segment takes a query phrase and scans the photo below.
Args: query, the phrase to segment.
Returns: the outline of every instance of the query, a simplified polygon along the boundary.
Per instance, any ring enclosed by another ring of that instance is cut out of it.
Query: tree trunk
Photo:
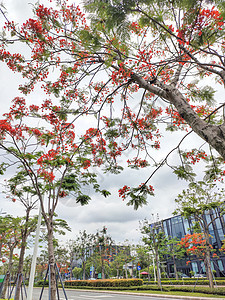
[[[101,257],[101,269],[102,275],[102,279],[105,279],[105,275],[104,264],[104,259],[105,258]]]
[[[175,276],[176,280],[179,280],[178,276],[176,263],[174,254],[171,256],[173,257],[174,269]]]
[[[4,282],[3,288],[0,296],[2,299],[6,299],[6,294],[9,281],[10,275],[11,274],[7,271],[6,275],[4,276],[6,276]]]
[[[155,252],[156,265],[157,269],[157,280],[159,288],[162,290],[161,278],[160,274],[159,261],[159,257],[158,250],[156,247]]]
[[[127,265],[127,261],[125,264],[125,276],[127,280],[128,278]]]
[[[19,300],[20,296],[20,293],[22,281],[22,275],[21,277],[23,270],[23,265],[25,252],[26,246],[26,241],[22,241],[21,251],[20,252],[19,263],[17,277],[17,288],[15,296],[15,300]],[[24,238],[23,240],[25,240]]]
[[[148,263],[148,281],[150,281],[150,267]]]
[[[26,213],[26,218],[23,231],[21,230],[22,241],[21,242],[21,248],[20,253],[18,270],[17,277],[17,287],[15,296],[15,300],[19,300],[20,296],[20,292],[22,283],[22,276],[24,260],[25,253],[26,247],[26,243],[28,235],[28,225],[30,210],[30,208],[27,208]]]
[[[207,229],[205,228],[204,234],[205,236],[206,241],[206,245],[205,262],[206,274],[209,281],[209,286],[210,288],[214,288],[213,278],[212,273],[211,267],[210,250],[209,233]]]
[[[0,295],[2,299],[6,299],[6,295],[7,289],[9,282],[12,270],[12,263],[13,253],[14,247],[10,252],[9,259],[8,270],[6,274],[6,278],[5,279],[4,284],[1,295]]]
[[[84,258],[82,263],[83,273],[83,280],[87,279],[86,278],[86,273],[85,275],[86,268],[86,264]]]
[[[200,118],[196,112],[193,109],[190,104],[187,100],[179,91],[179,90],[172,86],[160,84],[160,88],[151,84],[144,79],[140,76],[134,73],[133,72],[132,78],[139,86],[139,87],[147,90],[152,93],[169,101],[173,105],[175,106],[180,116],[189,124],[193,131],[197,134],[217,151],[221,156],[221,157],[225,159],[225,124],[218,125],[210,124],[206,121]]]
[[[52,217],[51,215],[51,220],[49,216],[48,232],[48,247],[49,261],[48,261],[50,269],[49,268],[50,276],[50,291],[49,291],[51,294],[51,300],[56,300],[56,282],[55,263],[54,251],[53,240],[53,222]]]

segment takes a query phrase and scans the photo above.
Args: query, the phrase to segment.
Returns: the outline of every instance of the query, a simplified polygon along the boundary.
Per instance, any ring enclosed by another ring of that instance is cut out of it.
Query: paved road
[[[68,290],[66,292],[68,300],[120,300],[163,300],[172,299],[170,298],[150,296],[129,295],[123,294],[114,294],[109,292],[105,293],[88,291]],[[38,288],[34,288],[33,296],[33,300],[39,300],[41,290]],[[42,298],[42,300],[48,300],[48,293],[47,289],[45,289]],[[60,290],[60,300],[65,300],[62,290]]]

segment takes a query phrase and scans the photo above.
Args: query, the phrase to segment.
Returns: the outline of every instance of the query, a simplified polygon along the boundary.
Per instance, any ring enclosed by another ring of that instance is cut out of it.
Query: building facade
[[[219,207],[215,209],[210,211],[205,212],[205,219],[208,223],[213,222],[209,225],[210,241],[211,245],[212,245],[219,257],[217,258],[211,258],[211,265],[212,269],[217,277],[225,277],[225,254],[221,254],[219,251],[222,245],[222,241],[225,239],[225,216],[221,212]],[[164,220],[160,222],[161,228],[167,237],[177,238],[180,240],[187,234],[191,234],[194,232],[190,229],[193,228],[194,219],[186,219],[179,215]],[[204,264],[201,260],[196,257],[191,259],[187,257],[177,261],[177,271],[190,276],[190,271],[192,271],[196,274],[205,274],[205,269]],[[172,260],[166,259],[166,265],[168,274],[174,274],[174,266]],[[185,264],[188,260],[192,261],[188,264]]]

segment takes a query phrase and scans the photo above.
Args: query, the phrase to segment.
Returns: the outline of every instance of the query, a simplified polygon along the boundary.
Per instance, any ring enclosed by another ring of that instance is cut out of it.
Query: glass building
[[[221,254],[219,251],[222,245],[222,242],[225,238],[225,215],[221,214],[220,208],[217,208],[210,211],[205,212],[204,217],[208,224],[212,222],[209,226],[210,240],[211,244],[215,250],[218,256],[217,258],[211,257],[211,266],[214,271],[215,276],[220,277],[225,277],[225,254]],[[161,228],[167,237],[176,238],[180,240],[187,234],[191,234],[193,233],[191,229],[193,226],[194,219],[186,219],[179,215],[164,220],[158,223],[163,228]],[[205,274],[205,268],[204,264],[201,260],[196,257],[194,258],[187,257],[177,261],[177,271],[190,276],[190,271],[194,271],[195,274]],[[169,275],[174,274],[174,265],[172,259],[168,258],[166,260],[167,272]],[[192,261],[187,265],[186,263],[187,261]]]

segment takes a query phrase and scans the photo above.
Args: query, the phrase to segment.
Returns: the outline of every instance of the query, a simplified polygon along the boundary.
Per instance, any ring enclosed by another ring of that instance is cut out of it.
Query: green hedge
[[[205,278],[185,278],[181,279],[180,277],[179,281],[185,282],[187,281],[191,281],[195,282],[196,280],[201,281],[208,280]],[[174,282],[174,281],[176,282],[177,281],[176,278],[162,278],[161,280],[162,282],[169,281]],[[144,284],[151,283],[149,284],[155,283],[154,279],[151,279],[150,281],[146,279],[144,279]],[[217,283],[222,280],[223,282],[225,281],[225,277],[217,277],[215,278]]]
[[[184,285],[182,284],[189,285],[195,285],[196,282],[196,285],[209,285],[209,281],[206,279],[197,279],[191,280],[185,279],[184,281],[182,280],[163,280],[160,282],[164,285]],[[225,280],[217,280],[216,278],[216,284],[219,285],[225,285]],[[151,281],[153,282],[149,281],[151,282],[145,282],[144,284],[146,285],[157,284],[157,282]]]
[[[224,287],[220,287],[212,289],[208,287],[190,287],[186,286],[178,287],[172,286],[174,287],[169,287],[170,291],[177,291],[192,292],[194,288],[194,291],[195,292],[197,292],[207,294],[221,295],[225,295],[225,291]]]
[[[71,280],[65,281],[65,287],[69,287],[78,286],[82,287],[86,286],[95,287],[123,287],[142,286],[143,284],[143,280],[141,279],[108,279],[104,280]]]
[[[203,287],[195,286],[197,287],[183,286],[163,286],[162,289],[164,291],[177,291],[190,292],[188,293],[194,292],[207,294],[224,295],[225,295],[225,289],[222,287],[220,287],[212,289],[208,287]],[[151,286],[151,285],[149,286],[137,287],[137,290],[159,290],[161,289],[157,286]]]
[[[209,285],[209,280],[205,279],[203,280],[199,280],[195,279],[193,282],[193,280],[189,280],[181,281],[183,280],[172,281],[172,282],[168,280],[169,281],[162,281],[162,284],[169,285],[183,285],[181,284],[190,285],[195,285],[196,282],[196,285]],[[225,285],[225,280],[216,280],[216,284],[219,285]]]
[[[177,291],[187,292],[192,293],[193,291],[193,297],[195,292],[198,293],[208,294],[219,295],[224,295],[225,297],[225,289],[222,287],[211,289],[208,287],[199,287],[181,286],[163,286],[162,289],[164,292]],[[111,290],[122,291],[126,290],[133,291],[133,290],[138,291],[160,291],[160,288],[156,285],[151,285],[147,286],[141,286],[121,287],[123,286],[117,287],[97,287],[98,290]],[[81,288],[90,289],[96,289],[96,287],[90,286],[71,286],[72,288],[77,289]]]
[[[40,280],[38,281],[33,285],[35,286],[39,286],[37,287],[42,286],[43,286],[44,282],[44,280]],[[49,282],[47,279],[45,282],[45,286],[49,286]]]

